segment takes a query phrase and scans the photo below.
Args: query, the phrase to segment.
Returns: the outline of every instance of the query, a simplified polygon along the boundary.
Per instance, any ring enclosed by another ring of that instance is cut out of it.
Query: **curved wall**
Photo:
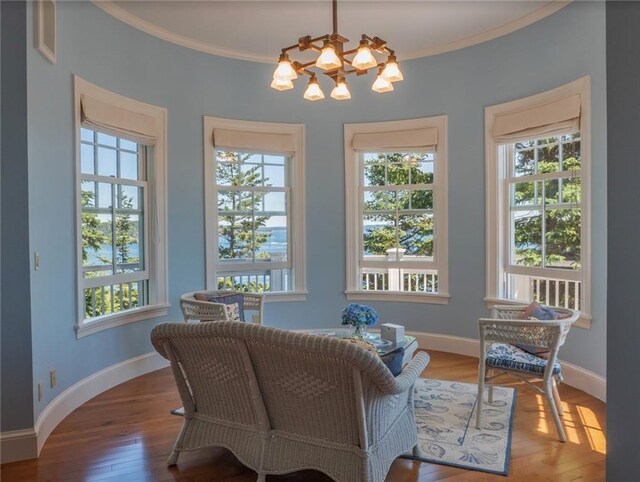
[[[353,100],[339,103],[330,99],[314,103],[302,100],[303,82],[293,91],[281,93],[269,88],[273,66],[210,56],[170,44],[123,24],[88,2],[58,2],[58,64],[51,65],[32,48],[28,48],[29,176],[30,250],[40,252],[40,270],[31,275],[33,368],[34,383],[48,379],[50,369],[57,368],[59,385],[34,406],[36,417],[53,398],[74,383],[110,365],[152,350],[148,337],[151,327],[160,321],[181,320],[177,297],[182,293],[205,287],[202,115],[264,121],[304,123],[306,127],[306,198],[308,298],[305,302],[267,304],[265,314],[269,324],[285,327],[335,326],[345,302],[345,261],[343,123],[393,120],[445,114],[449,115],[449,149],[450,303],[446,306],[398,303],[372,303],[385,321],[401,323],[411,330],[476,338],[478,317],[488,314],[485,306],[484,153],[484,107],[544,91],[589,74],[592,78],[593,264],[593,321],[591,330],[573,329],[562,352],[562,358],[601,375],[605,375],[606,289],[606,175],[605,32],[604,4],[599,2],[575,2],[551,16],[507,36],[447,54],[402,63],[406,79],[390,94],[380,95],[370,92],[370,78],[349,79]],[[169,298],[173,303],[169,317],[121,326],[77,340],[73,329],[75,308],[73,106],[72,73],[120,94],[168,108]],[[212,19],[213,28],[225,19]]]

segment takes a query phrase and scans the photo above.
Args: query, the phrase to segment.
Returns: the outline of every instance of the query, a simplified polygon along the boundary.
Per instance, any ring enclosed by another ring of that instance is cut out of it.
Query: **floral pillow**
[[[244,306],[243,295],[235,293],[227,294],[217,294],[195,293],[194,298],[199,301],[205,301],[224,304],[228,319],[234,321],[245,321],[244,316]]]

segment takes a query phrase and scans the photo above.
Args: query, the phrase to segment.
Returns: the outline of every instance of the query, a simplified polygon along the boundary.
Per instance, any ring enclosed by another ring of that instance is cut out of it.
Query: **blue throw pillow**
[[[243,296],[240,294],[223,294],[221,295],[214,295],[208,296],[207,301],[215,303],[222,303],[228,306],[227,311],[230,320],[237,321],[245,321],[244,316],[244,309]],[[237,307],[237,313],[236,310],[236,305]]]
[[[402,368],[404,355],[404,347],[399,347],[394,350],[380,357],[384,364],[388,367],[391,372],[393,376],[397,376],[402,372]]]
[[[531,316],[539,320],[558,320],[558,313],[552,309],[540,307],[532,312]]]

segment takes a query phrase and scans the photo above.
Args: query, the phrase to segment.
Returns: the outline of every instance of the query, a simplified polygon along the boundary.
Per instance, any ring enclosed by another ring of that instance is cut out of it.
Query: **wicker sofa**
[[[184,423],[168,461],[169,465],[176,465],[180,452],[207,446],[221,446],[231,450],[241,462],[258,473],[258,481],[264,481],[266,474],[282,474],[305,469],[315,469],[340,482],[382,482],[396,456],[412,451],[417,455],[417,436],[413,407],[414,383],[428,363],[430,357],[420,352],[395,379],[377,356],[354,344],[337,339],[287,331],[248,323],[222,321],[196,324],[168,323],[156,326],[151,333],[151,341],[158,352],[170,362],[185,411]]]

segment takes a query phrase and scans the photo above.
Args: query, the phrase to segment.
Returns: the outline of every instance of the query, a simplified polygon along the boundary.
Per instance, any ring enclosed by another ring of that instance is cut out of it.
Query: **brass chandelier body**
[[[350,50],[345,50],[345,45],[349,40],[338,33],[337,28],[337,0],[332,0],[333,14],[333,33],[314,38],[309,35],[299,38],[298,43],[282,49],[277,68],[274,73],[271,87],[277,90],[288,90],[293,88],[293,80],[297,79],[299,75],[310,75],[309,83],[304,95],[305,99],[313,101],[321,99],[325,97],[320,87],[315,69],[332,78],[335,84],[331,97],[338,100],[345,100],[351,97],[345,80],[346,76],[351,74],[362,75],[366,74],[372,69],[378,68],[378,74],[371,89],[379,93],[394,91],[393,83],[398,81],[403,80],[394,51],[388,48],[386,41],[378,37],[372,37],[362,34],[359,46]],[[318,59],[305,63],[290,60],[289,52],[296,49],[301,52],[310,50],[320,52]],[[372,53],[372,51],[388,55],[385,63],[379,63]]]

